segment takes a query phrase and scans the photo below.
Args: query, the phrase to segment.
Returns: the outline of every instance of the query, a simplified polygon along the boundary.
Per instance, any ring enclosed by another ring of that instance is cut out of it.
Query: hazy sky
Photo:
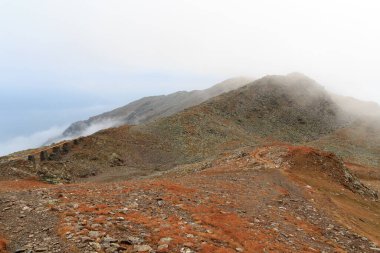
[[[242,76],[260,77],[266,74],[283,74],[296,71],[305,73],[329,89],[339,93],[373,101],[380,102],[380,2],[376,0],[371,1],[329,0],[308,1],[302,0],[231,1],[191,0],[150,0],[0,0],[0,154],[24,147],[18,143],[35,143],[32,139],[40,139],[42,133],[58,132],[69,123],[124,104],[142,96],[166,93],[178,90],[204,88],[229,77]]]

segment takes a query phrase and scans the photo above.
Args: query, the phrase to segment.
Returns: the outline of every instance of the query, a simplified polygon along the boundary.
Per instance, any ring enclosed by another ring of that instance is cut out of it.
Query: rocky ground
[[[376,198],[353,191],[321,170],[318,174],[296,167],[300,157],[306,161],[321,161],[321,165],[328,167],[330,158],[322,154],[298,153],[296,157],[293,149],[278,147],[264,147],[253,150],[241,150],[225,154],[213,161],[179,166],[169,172],[158,172],[152,176],[125,181],[100,183],[100,181],[74,184],[54,185],[25,180],[0,182],[0,233],[4,238],[0,243],[0,252],[179,252],[183,253],[200,252],[344,252],[380,252],[380,205]],[[350,214],[347,206],[354,209],[355,216]],[[294,159],[289,158],[290,153]]]

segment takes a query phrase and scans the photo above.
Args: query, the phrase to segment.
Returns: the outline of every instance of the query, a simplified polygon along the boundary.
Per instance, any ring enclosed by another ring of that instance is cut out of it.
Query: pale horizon
[[[259,78],[265,75],[287,74],[293,72],[302,72],[334,93],[380,104],[380,78],[378,71],[380,60],[379,1],[305,1],[297,0],[275,1],[176,1],[172,0],[156,1],[87,0],[83,1],[63,0],[52,1],[48,0],[0,0],[0,116],[3,120],[0,129],[0,155],[37,145],[39,140],[62,130],[71,123],[118,107],[145,96],[166,94],[182,90],[204,89],[231,77],[244,76]]]

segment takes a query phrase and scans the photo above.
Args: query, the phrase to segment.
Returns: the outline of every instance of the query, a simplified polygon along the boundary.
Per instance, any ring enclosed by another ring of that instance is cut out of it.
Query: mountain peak
[[[285,86],[291,86],[302,87],[302,86],[316,89],[317,90],[324,90],[324,87],[311,78],[301,73],[295,72],[284,75],[269,75],[263,77],[263,78],[256,80],[268,84],[275,84]]]

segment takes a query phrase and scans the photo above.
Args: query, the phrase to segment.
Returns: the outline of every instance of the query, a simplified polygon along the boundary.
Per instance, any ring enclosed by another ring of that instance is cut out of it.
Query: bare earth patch
[[[334,175],[329,175],[330,166],[336,163],[327,155],[308,149],[300,149],[279,145],[228,153],[206,164],[190,164],[146,178],[104,183],[83,183],[52,186],[30,181],[7,182],[0,187],[1,197],[0,207],[1,213],[0,233],[10,240],[7,248],[11,251],[32,249],[41,252],[112,252],[217,252],[221,253],[248,252],[375,252],[379,239],[379,202],[348,188]],[[297,159],[310,167],[297,167]],[[323,166],[317,172],[313,165]]]

